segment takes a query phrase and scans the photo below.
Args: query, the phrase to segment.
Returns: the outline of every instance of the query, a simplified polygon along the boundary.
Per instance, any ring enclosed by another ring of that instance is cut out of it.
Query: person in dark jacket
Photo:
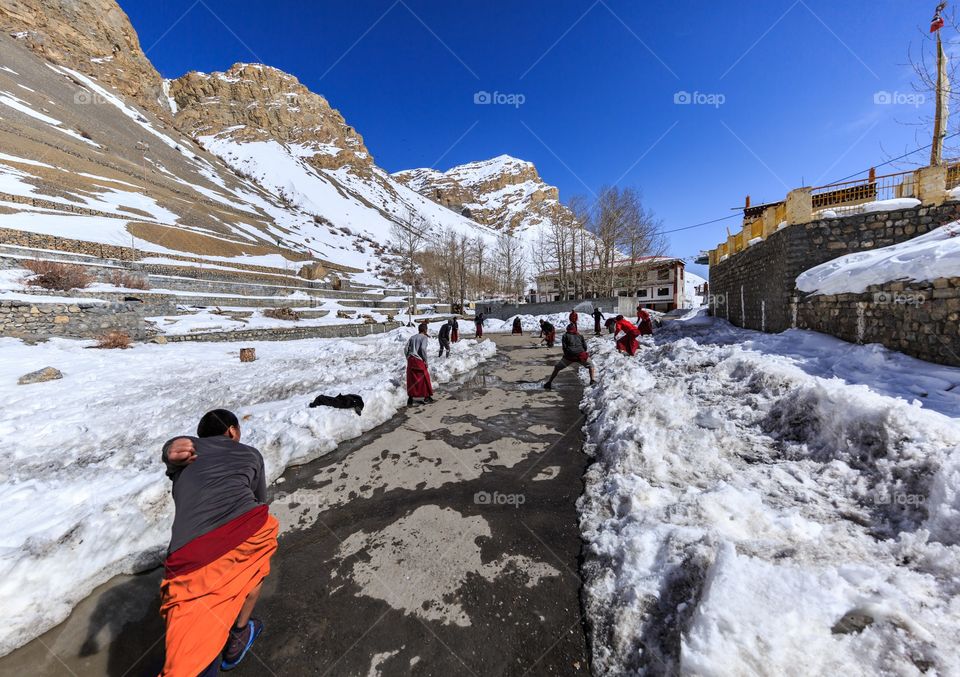
[[[162,458],[172,485],[175,513],[161,589],[161,614],[166,624],[166,656],[162,676],[216,674],[220,669],[229,670],[239,664],[263,629],[263,623],[251,617],[265,577],[270,573],[270,559],[277,548],[278,521],[268,513],[264,461],[258,449],[240,443],[240,424],[235,414],[222,408],[208,412],[200,420],[196,437],[180,437],[169,440],[163,447]]]
[[[483,334],[483,324],[485,320],[485,315],[481,312],[477,312],[474,319],[475,326],[476,332],[476,338],[482,338]]]
[[[546,346],[550,348],[554,347],[556,338],[556,330],[552,323],[544,320],[540,320],[541,334],[542,342],[546,342]]]
[[[512,326],[512,335],[522,335],[522,327],[520,318],[519,316],[514,318]]]
[[[572,323],[567,326],[561,342],[563,353],[563,357],[555,366],[550,378],[545,382],[543,387],[548,390],[552,389],[552,382],[560,371],[573,364],[577,364],[585,367],[589,370],[590,380],[590,385],[594,385],[596,372],[593,364],[589,358],[586,341],[579,333],[577,325]]]
[[[443,357],[445,351],[448,358],[450,354],[451,337],[453,329],[453,320],[448,318],[448,321],[442,325],[439,331],[438,336],[440,347],[439,357]]]
[[[599,307],[595,307],[592,314],[594,321],[594,331],[596,336],[601,336],[601,324],[604,319],[604,315]]]

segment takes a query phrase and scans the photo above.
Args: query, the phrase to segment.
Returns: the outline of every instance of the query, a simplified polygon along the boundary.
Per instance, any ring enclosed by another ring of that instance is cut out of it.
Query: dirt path
[[[559,355],[534,346],[535,338],[498,336],[499,355],[463,383],[444,386],[435,405],[413,408],[316,462],[288,471],[274,489],[272,509],[283,525],[280,547],[258,611],[267,627],[252,656],[232,674],[401,675],[464,675],[588,674],[589,666],[581,616],[579,566],[580,543],[575,506],[586,461],[581,451],[580,386],[572,369],[562,374],[549,394],[539,387]],[[156,614],[158,572],[115,580],[79,607],[68,621],[0,662],[1,674],[153,675],[162,650],[162,627]]]

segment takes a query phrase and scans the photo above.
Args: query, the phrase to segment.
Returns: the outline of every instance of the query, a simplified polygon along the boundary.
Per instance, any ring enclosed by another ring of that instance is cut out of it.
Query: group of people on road
[[[428,366],[428,326],[425,321],[418,326],[418,333],[411,337],[405,346],[406,366],[407,405],[412,406],[417,402],[433,403],[433,389]],[[594,321],[594,334],[600,337],[602,324],[613,335],[618,350],[631,356],[635,355],[639,345],[638,337],[653,334],[653,321],[649,312],[640,304],[637,308],[637,320],[636,325],[620,315],[607,319],[599,307],[595,307],[591,314]],[[585,338],[579,333],[579,313],[573,308],[568,317],[569,322],[561,339],[562,359],[557,363],[551,376],[544,384],[544,388],[551,389],[554,378],[562,370],[574,364],[579,364],[589,370],[591,384],[595,383],[596,369],[590,360]],[[453,317],[442,325],[438,333],[440,347],[439,357],[450,356],[451,344],[457,342],[459,336],[457,319]],[[552,349],[557,343],[557,328],[548,320],[542,318],[539,322],[540,330],[540,342]],[[477,338],[482,338],[485,315],[478,310],[474,318]],[[523,335],[522,321],[518,316],[513,319],[511,333],[515,335]]]
[[[224,408],[204,413],[195,435],[172,438],[162,448],[161,457],[172,485],[175,513],[161,587],[161,612],[166,624],[166,657],[161,677],[208,677],[239,665],[263,630],[263,623],[252,616],[265,578],[270,572],[270,561],[277,548],[278,520],[269,513],[263,457],[257,449],[241,443],[241,428],[237,416]],[[424,321],[405,346],[408,407],[418,400],[432,404],[433,389],[428,366],[428,325]],[[561,340],[562,356],[543,386],[550,391],[559,372],[574,364],[588,369],[591,386],[596,382],[596,370],[578,326],[579,314],[573,309]],[[618,350],[633,356],[638,348],[638,337],[654,332],[651,315],[640,305],[636,325],[620,315],[606,319],[605,326],[614,337]],[[452,317],[439,328],[440,356],[450,355],[450,345],[459,341],[458,320]],[[540,341],[551,347],[555,346],[557,328],[547,320],[540,320]],[[592,311],[595,333],[599,335],[604,316],[598,307]],[[482,337],[483,312],[474,318],[478,337]],[[513,334],[522,334],[520,318],[514,318]]]

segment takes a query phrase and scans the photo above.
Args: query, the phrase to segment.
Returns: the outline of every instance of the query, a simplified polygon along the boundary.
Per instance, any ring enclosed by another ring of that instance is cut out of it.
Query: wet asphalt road
[[[580,542],[575,505],[587,460],[581,451],[580,384],[572,368],[560,374],[551,393],[540,387],[560,353],[535,346],[536,338],[495,336],[499,355],[461,382],[441,386],[434,405],[414,407],[317,461],[289,470],[273,488],[272,512],[281,520],[280,546],[256,614],[267,628],[236,675],[567,675],[590,673],[580,602]],[[69,620],[0,661],[1,675],[155,675],[162,658],[162,626],[157,612],[159,572],[116,578],[79,606]]]

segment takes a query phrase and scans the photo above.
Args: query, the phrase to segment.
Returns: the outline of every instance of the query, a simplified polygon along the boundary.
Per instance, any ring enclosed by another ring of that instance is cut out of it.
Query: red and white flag
[[[941,13],[946,8],[946,2],[942,2],[936,7],[935,14],[931,22],[930,29],[930,33],[934,33],[943,27],[945,23]]]

